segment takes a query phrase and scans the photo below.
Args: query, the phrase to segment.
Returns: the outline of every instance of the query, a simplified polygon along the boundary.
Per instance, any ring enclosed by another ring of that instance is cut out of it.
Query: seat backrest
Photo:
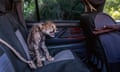
[[[120,40],[120,34],[119,36],[120,33],[118,32],[109,32],[111,33],[104,34],[99,36],[99,38],[101,42],[101,43],[104,48],[108,61],[108,62],[112,63],[116,62],[120,62],[120,44],[119,46]],[[106,14],[102,13],[100,13],[96,16],[95,21],[95,26],[96,28],[103,27],[105,25],[113,25],[117,24],[111,17]]]
[[[94,62],[92,63],[96,65],[96,68],[97,66],[99,70],[100,68],[101,72],[103,70],[103,72],[108,71],[109,71],[109,68],[108,63],[104,49],[102,45],[101,46],[101,42],[100,42],[98,37],[94,35],[92,31],[96,28],[95,19],[98,14],[99,13],[89,13],[91,14],[88,13],[81,15],[80,19],[81,23],[81,27],[83,28],[84,33],[86,37],[86,45],[88,49],[89,54],[90,53],[89,55],[90,59],[89,57],[90,61]],[[101,64],[99,68],[99,62]],[[100,26],[102,27],[102,23]],[[105,68],[107,70],[104,71]],[[98,21],[99,25],[101,22],[99,23]],[[102,19],[101,21],[103,21]],[[99,26],[98,28],[100,28]],[[102,65],[104,66],[101,66]]]
[[[91,14],[86,14],[86,16],[81,17],[82,26],[85,32],[86,36],[88,40],[87,42],[89,46],[90,46],[94,45],[92,46],[96,48],[95,49],[93,48],[94,51],[92,52],[96,52],[97,55],[98,53],[98,59],[99,57],[103,59],[103,63],[104,61],[108,67],[108,63],[110,67],[109,70],[112,69],[113,69],[113,66],[110,65],[117,63],[120,63],[120,43],[119,45],[120,41],[120,32],[114,31],[115,32],[110,32],[95,36],[92,32],[95,28],[100,29],[98,28],[103,28],[105,24],[106,25],[113,25],[117,24],[110,16],[104,13],[98,13],[94,14],[95,13]],[[114,69],[119,71],[116,72],[119,72],[120,71],[117,64],[116,66],[114,65]]]
[[[12,64],[6,53],[1,49],[3,49],[3,45],[1,43],[0,45],[0,72],[16,72],[13,65]]]
[[[3,40],[4,40],[14,47],[23,57],[27,59],[27,57],[24,50],[16,36],[13,29],[12,28],[12,27],[7,17],[7,13],[6,15],[0,16],[0,31],[2,35],[3,36],[0,35]],[[27,64],[26,64],[22,62],[12,53],[11,52],[10,50],[6,49],[5,50],[9,57],[12,63],[17,71],[18,72],[24,72],[27,67],[28,67]]]
[[[26,41],[27,38],[27,32],[25,28],[24,30],[24,28],[20,23],[17,18],[17,16],[13,13],[8,13],[7,16],[7,18],[11,25],[15,32],[16,31],[19,29],[23,36]]]
[[[99,41],[100,39],[101,44],[103,47],[108,61],[110,66],[110,71],[113,72],[120,72],[120,67],[119,69],[120,63],[120,43],[119,45],[120,41],[120,32],[111,32],[109,33],[103,34],[99,36]],[[109,15],[102,13],[100,13],[96,16],[95,21],[95,26],[96,28],[103,27],[105,25],[113,25],[118,24],[114,21],[116,20],[113,20]]]

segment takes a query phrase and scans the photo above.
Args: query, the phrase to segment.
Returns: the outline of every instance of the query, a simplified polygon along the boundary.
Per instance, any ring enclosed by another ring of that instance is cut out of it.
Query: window
[[[79,20],[79,15],[84,12],[84,3],[83,5],[82,0],[25,0],[24,3],[24,15],[26,20],[31,21],[38,20],[36,21],[41,20]],[[108,14],[114,18],[116,20],[120,20],[120,0],[106,0],[106,3],[104,8],[104,12]]]
[[[37,6],[38,11],[34,9],[36,8],[35,5],[35,0],[25,0],[24,7],[24,12],[25,18],[26,20],[30,20],[38,18],[41,20],[74,20],[78,19],[79,15],[83,12],[84,12],[84,6],[81,0],[36,0],[38,5],[37,4],[38,8]],[[38,13],[40,14],[37,14]]]
[[[29,21],[35,20],[36,19],[35,10],[35,0],[25,0],[24,3],[24,18]]]
[[[105,12],[111,16],[116,20],[120,20],[120,0],[106,0],[105,9],[104,7],[104,12]]]

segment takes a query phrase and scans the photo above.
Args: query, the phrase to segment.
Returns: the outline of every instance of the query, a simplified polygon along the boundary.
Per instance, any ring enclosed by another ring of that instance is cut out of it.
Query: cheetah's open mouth
[[[50,37],[55,37],[55,33],[50,33]]]

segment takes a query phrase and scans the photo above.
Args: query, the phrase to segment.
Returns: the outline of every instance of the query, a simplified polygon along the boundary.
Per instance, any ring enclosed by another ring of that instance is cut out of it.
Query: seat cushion
[[[40,70],[40,72],[90,72],[89,70],[84,63],[80,60],[74,57],[74,56],[70,50],[65,50],[60,52],[54,56],[55,60],[52,62],[45,62],[45,66],[44,66],[40,69],[39,69],[35,70],[35,72],[39,72],[39,71]]]
[[[66,61],[62,61],[49,64],[45,66],[40,69],[38,69],[36,70],[35,71],[35,72],[39,72],[39,71],[40,70],[40,72],[90,72],[89,70],[85,65],[84,63],[83,65],[83,62],[75,60],[64,60]]]
[[[0,47],[0,72],[15,72],[14,68],[7,55],[8,54],[5,54],[1,48],[1,44]]]
[[[45,65],[52,63],[53,63],[66,60],[74,60],[75,59],[71,51],[69,50],[64,50],[58,53],[54,56],[55,60],[51,62],[47,61],[46,60]]]
[[[66,60],[64,61],[59,62],[48,64],[50,65],[47,65],[42,68],[41,68],[40,72],[91,72],[89,70],[85,65],[84,63],[83,65],[83,62],[75,60]],[[35,71],[35,72],[39,72],[39,69]]]

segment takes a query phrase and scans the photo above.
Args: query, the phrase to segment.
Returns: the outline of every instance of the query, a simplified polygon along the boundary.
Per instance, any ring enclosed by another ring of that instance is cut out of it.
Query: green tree
[[[120,20],[120,0],[107,0],[105,5],[104,12],[107,13],[115,19],[118,20]]]
[[[84,12],[84,6],[81,0],[38,0],[39,5],[40,19],[43,20],[50,19],[54,20],[58,19],[57,20],[67,19],[71,20],[69,19],[77,19],[78,16],[83,12]],[[34,20],[36,15],[35,12],[35,5],[34,0],[25,0],[24,3],[24,13],[25,19],[30,20],[31,20],[31,19],[33,15]]]
[[[24,15],[25,19],[30,20],[34,20],[35,18],[34,14],[35,12],[35,1],[33,0],[25,0],[23,6],[24,4]]]
[[[80,19],[78,18],[80,14],[84,12],[84,6],[82,2],[81,1],[83,0],[38,0],[39,5],[40,19],[42,20],[51,19],[53,20],[70,19],[68,20],[73,19]],[[106,3],[104,8],[104,12],[108,14],[114,18],[114,19],[119,20],[120,20],[120,0],[106,0]],[[25,19],[29,20],[33,20],[36,19],[35,6],[35,0],[25,0],[24,3],[24,13]]]

